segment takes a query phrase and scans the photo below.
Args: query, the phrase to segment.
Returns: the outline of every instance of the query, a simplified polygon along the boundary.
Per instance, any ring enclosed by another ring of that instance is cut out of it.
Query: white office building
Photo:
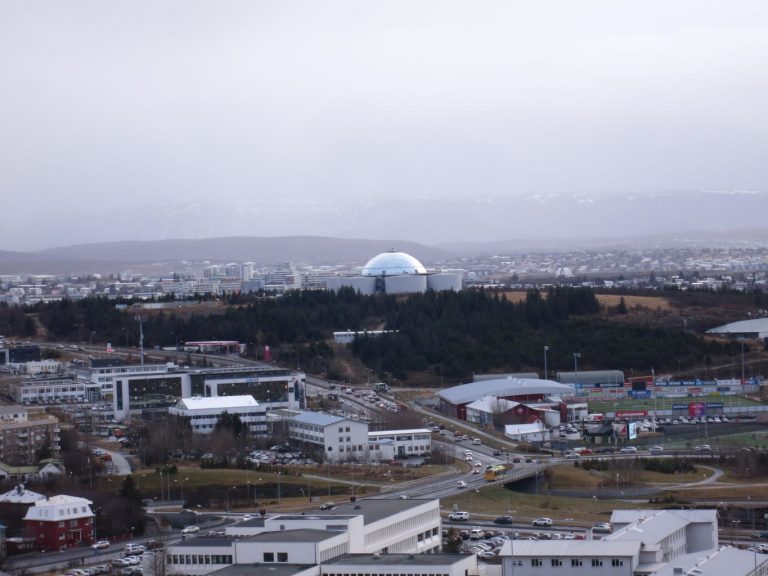
[[[288,570],[287,574],[302,574],[311,566],[325,566],[350,554],[369,555],[350,558],[348,566],[355,566],[355,570],[369,562],[371,568],[378,567],[372,555],[382,559],[381,565],[427,566],[430,562],[416,559],[420,555],[431,556],[439,552],[441,544],[441,520],[438,500],[403,500],[365,499],[316,513],[288,514],[247,520],[225,527],[226,536],[193,538],[169,545],[166,551],[167,574],[177,575],[204,576],[213,572],[220,574],[238,574],[236,566],[247,566],[258,573],[271,574],[281,566],[298,566],[296,573]],[[475,556],[455,556],[432,561],[432,566],[461,566],[468,570],[476,568]],[[476,571],[460,572],[437,572],[419,568],[414,571],[406,569],[392,571],[364,570],[360,573],[405,574],[476,574]],[[326,573],[353,573],[351,568],[329,568]],[[228,572],[216,572],[228,566]],[[320,575],[319,571],[306,573]]]
[[[328,414],[312,412],[302,412],[288,420],[288,435],[291,440],[314,447],[318,450],[322,450],[323,457],[329,461],[337,461],[357,459],[362,460],[367,459],[368,439],[368,423]]]
[[[240,395],[238,396],[208,397],[200,397],[184,398],[168,410],[169,414],[189,418],[193,432],[205,434],[213,432],[219,419],[225,412],[231,415],[237,415],[246,426],[255,433],[259,424],[264,422],[265,417],[265,408],[260,406],[258,402],[250,395]]]
[[[765,576],[768,572],[768,557],[751,552],[719,546],[716,510],[620,510],[613,513],[612,520],[614,531],[598,540],[546,541],[518,540],[507,542],[501,552],[503,576],[540,576],[554,573],[564,576],[622,576],[626,575],[649,576],[722,576]]]
[[[369,450],[371,446],[380,447],[375,449],[387,455],[391,453],[393,458],[406,458],[410,456],[421,456],[430,454],[431,450],[432,432],[428,429],[424,428],[418,429],[409,429],[395,430],[373,431],[368,432]],[[385,446],[392,448],[382,448]]]

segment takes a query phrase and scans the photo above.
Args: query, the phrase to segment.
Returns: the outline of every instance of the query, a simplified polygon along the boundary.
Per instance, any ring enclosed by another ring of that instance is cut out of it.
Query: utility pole
[[[136,320],[139,324],[139,335],[140,357],[140,363],[143,367],[144,363],[144,351],[143,328],[143,324],[146,319],[142,316],[136,316]]]

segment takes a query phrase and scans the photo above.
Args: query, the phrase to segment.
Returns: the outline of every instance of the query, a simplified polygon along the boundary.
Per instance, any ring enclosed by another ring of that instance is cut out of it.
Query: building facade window
[[[263,561],[266,563],[272,563],[275,561],[274,558],[274,553],[272,552],[264,552],[263,555]]]

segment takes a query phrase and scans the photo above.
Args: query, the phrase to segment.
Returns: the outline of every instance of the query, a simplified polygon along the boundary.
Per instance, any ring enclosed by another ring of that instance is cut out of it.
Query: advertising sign
[[[706,404],[706,408],[709,409],[722,409],[725,405],[721,402],[707,402]]]
[[[676,404],[672,404],[672,410],[688,410],[688,404],[680,403]]]
[[[624,411],[617,411],[614,416],[618,419],[636,419],[643,418],[647,417],[647,410],[628,410]]]
[[[630,391],[628,394],[634,399],[650,399],[651,397],[651,392],[647,390],[643,391]]]
[[[639,424],[636,422],[629,422],[627,427],[628,435],[628,440],[632,440],[637,438],[637,429],[639,428]]]
[[[692,417],[699,418],[706,415],[706,404],[702,402],[691,402],[688,406],[689,417],[694,418]]]

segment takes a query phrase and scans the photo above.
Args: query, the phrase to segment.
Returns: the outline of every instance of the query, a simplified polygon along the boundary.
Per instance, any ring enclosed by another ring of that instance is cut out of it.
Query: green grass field
[[[726,408],[749,406],[763,405],[763,403],[754,401],[748,398],[737,396],[726,396],[712,395],[704,397],[663,398],[644,400],[635,400],[595,401],[587,400],[590,412],[602,413],[626,410],[671,410],[674,404],[687,404],[691,402],[722,402]]]

